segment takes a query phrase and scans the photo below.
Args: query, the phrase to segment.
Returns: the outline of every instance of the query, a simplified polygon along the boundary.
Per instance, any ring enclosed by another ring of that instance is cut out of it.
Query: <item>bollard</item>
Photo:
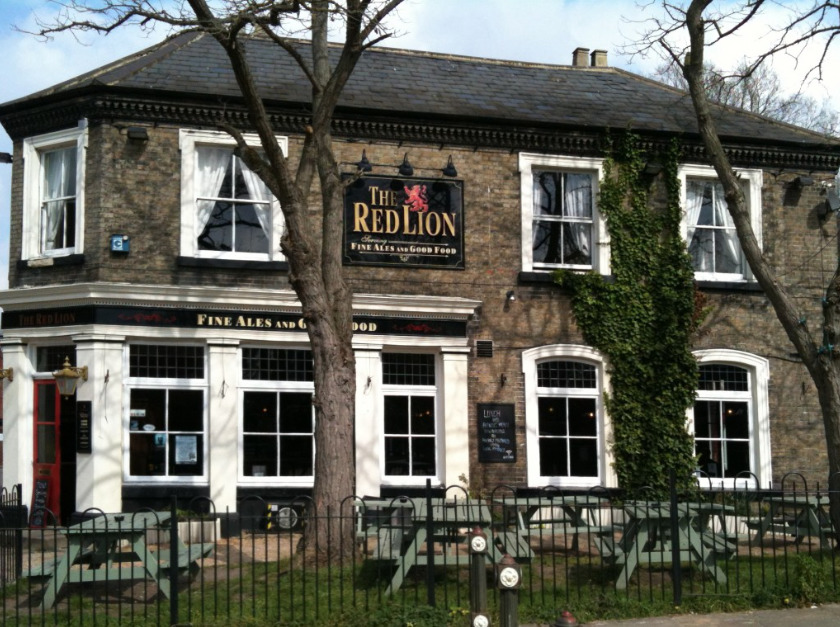
[[[486,569],[485,565],[488,545],[486,536],[481,527],[477,526],[469,533],[470,565],[470,595],[471,627],[488,627],[490,623],[487,611],[487,592]]]
[[[518,590],[521,585],[521,568],[510,555],[506,553],[496,567],[496,576],[497,586],[500,592],[500,627],[518,627]]]
[[[574,627],[578,626],[578,622],[574,616],[567,610],[562,612],[561,616],[557,619],[553,626],[554,627]]]

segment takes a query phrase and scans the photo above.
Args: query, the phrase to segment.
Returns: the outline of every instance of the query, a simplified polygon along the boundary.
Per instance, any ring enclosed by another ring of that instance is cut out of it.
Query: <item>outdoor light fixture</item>
[[[370,172],[373,168],[371,163],[368,159],[366,155],[366,150],[364,150],[360,161],[356,164],[359,171],[364,172]]]
[[[65,360],[62,369],[52,373],[60,393],[64,396],[72,396],[75,392],[79,379],[87,381],[88,377],[88,370],[87,366],[80,367],[72,366],[69,361],[69,357],[65,357]]]
[[[148,131],[146,127],[134,126],[130,126],[126,128],[126,135],[130,140],[143,141],[147,141],[149,138]]]
[[[514,290],[509,290],[506,295],[506,300],[512,302],[516,300],[516,298]]]
[[[796,188],[801,188],[814,185],[814,181],[813,177],[807,176],[798,176],[793,180],[794,184]]]
[[[452,157],[450,154],[446,165],[442,170],[443,175],[449,177],[457,177],[457,171],[453,163]]]
[[[13,157],[11,153],[5,152],[0,152],[0,163],[5,164],[11,164],[13,161]]]
[[[405,153],[403,162],[399,167],[398,171],[401,176],[411,176],[414,174],[414,170],[409,162],[407,157],[407,153]]]
[[[0,369],[0,379],[8,379],[11,383],[13,380],[13,367],[6,368]]]
[[[663,164],[656,162],[647,162],[644,168],[643,173],[650,176],[655,176],[659,174],[663,169]]]

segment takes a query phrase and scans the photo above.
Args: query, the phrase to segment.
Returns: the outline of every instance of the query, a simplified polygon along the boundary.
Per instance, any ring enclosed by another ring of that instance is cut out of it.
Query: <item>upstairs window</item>
[[[602,164],[602,160],[541,155],[521,154],[519,160],[521,181],[522,223],[522,265],[524,271],[547,271],[561,268],[608,272],[609,251],[606,242],[606,227],[597,210],[597,194]]]
[[[683,185],[684,233],[698,280],[723,281],[747,281],[751,276],[739,242],[735,228],[725,200],[723,187],[711,168],[700,166],[683,166],[680,173]],[[760,196],[762,175],[760,171],[738,171],[757,239],[761,242],[761,219]]]
[[[181,130],[182,163],[182,219],[181,242],[182,255],[215,259],[270,260],[280,259],[279,246],[282,233],[282,215],[278,204],[261,179],[246,166],[234,153],[235,144],[232,138],[222,133]],[[258,139],[248,136],[248,142],[258,146]],[[283,140],[282,148],[287,149]]]
[[[82,127],[26,139],[23,144],[24,170],[24,202],[22,255],[24,259],[62,256],[81,252],[81,245],[83,229],[83,211],[84,151],[86,139],[86,128]]]

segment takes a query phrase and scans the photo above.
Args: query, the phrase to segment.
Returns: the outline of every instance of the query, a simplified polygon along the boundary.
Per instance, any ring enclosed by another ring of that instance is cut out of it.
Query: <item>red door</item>
[[[35,380],[34,416],[34,483],[47,481],[45,508],[55,516],[55,521],[47,514],[44,519],[45,524],[54,524],[60,520],[61,466],[61,400],[55,382],[50,380]]]

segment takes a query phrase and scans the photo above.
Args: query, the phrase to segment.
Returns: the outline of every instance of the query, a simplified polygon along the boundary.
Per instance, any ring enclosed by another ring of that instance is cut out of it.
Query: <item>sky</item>
[[[553,64],[570,64],[573,50],[578,47],[608,50],[608,64],[640,74],[651,74],[662,61],[656,57],[631,57],[622,54],[622,47],[637,38],[645,19],[658,15],[657,2],[649,0],[411,0],[406,0],[390,24],[400,35],[386,44],[395,47],[453,54]],[[162,28],[150,33],[131,27],[120,29],[107,36],[89,34],[67,35],[45,42],[23,31],[35,29],[34,15],[47,18],[55,12],[55,4],[47,0],[0,0],[0,50],[4,51],[0,77],[0,103],[19,98],[153,45],[169,33]],[[742,57],[765,46],[770,34],[769,25],[783,23],[784,15],[798,1],[786,0],[771,5],[767,16],[758,21],[741,38],[709,51],[707,58],[721,68],[734,67]],[[11,166],[0,163],[0,290],[8,287],[8,245]],[[802,74],[813,63],[801,57],[798,64],[790,56],[776,59],[774,68],[790,92],[800,89]],[[840,72],[832,72],[823,83],[810,82],[803,88],[818,101],[840,92]],[[0,152],[12,152],[11,139],[0,128]],[[839,46],[833,60],[840,62]]]

